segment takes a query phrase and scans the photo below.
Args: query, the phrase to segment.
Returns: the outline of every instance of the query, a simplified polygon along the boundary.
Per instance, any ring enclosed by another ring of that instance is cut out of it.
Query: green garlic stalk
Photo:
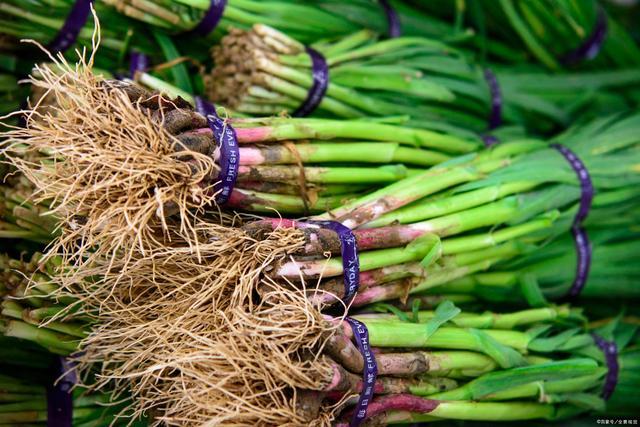
[[[365,30],[334,41],[320,41],[312,46],[326,58],[329,69],[329,82],[326,93],[313,115],[320,117],[354,118],[372,116],[409,116],[411,125],[424,128],[455,131],[461,134],[485,131],[500,124],[521,126],[538,133],[546,133],[569,126],[579,117],[586,115],[591,117],[630,109],[635,101],[627,98],[627,88],[640,85],[640,72],[634,67],[619,70],[553,75],[532,67],[505,67],[490,65],[496,78],[499,94],[494,93],[483,67],[471,59],[465,52],[434,39],[419,37],[405,37],[383,40]],[[258,115],[271,115],[294,112],[305,100],[313,83],[310,58],[302,43],[261,23],[248,31],[233,30],[213,51],[215,66],[210,74],[204,76],[207,96],[212,100],[242,113]],[[498,96],[501,100],[499,113],[492,104]]]

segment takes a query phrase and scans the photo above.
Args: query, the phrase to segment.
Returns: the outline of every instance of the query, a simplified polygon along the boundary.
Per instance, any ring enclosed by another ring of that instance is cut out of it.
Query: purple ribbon
[[[552,147],[559,151],[569,163],[575,172],[579,180],[581,188],[581,197],[579,209],[574,219],[571,230],[573,235],[577,254],[576,275],[567,295],[571,299],[578,297],[585,285],[589,274],[592,256],[591,246],[585,229],[581,225],[588,215],[592,202],[594,194],[594,188],[590,176],[586,167],[582,161],[571,150],[564,146],[559,144],[553,144]]]
[[[602,392],[602,396],[604,400],[608,400],[615,390],[617,384],[619,369],[617,344],[613,341],[608,341],[593,332],[592,336],[596,345],[601,349],[605,357],[605,361],[608,369],[605,379],[605,381]]]
[[[114,74],[118,80],[122,80],[126,78],[133,80],[135,79],[135,74],[138,72],[144,71],[148,69],[150,64],[149,59],[145,54],[138,52],[132,51],[129,56],[130,63],[129,64],[129,74],[127,75],[118,72]]]
[[[358,291],[359,285],[359,277],[360,271],[358,251],[356,238],[351,229],[336,221],[317,221],[308,221],[309,224],[314,224],[324,228],[333,230],[337,233],[341,243],[341,252],[343,267],[343,272],[345,291],[345,295],[343,300],[347,305]]]
[[[579,210],[574,220],[573,225],[578,226],[585,220],[589,212],[591,206],[594,193],[594,188],[590,176],[586,167],[582,161],[571,150],[564,146],[559,144],[553,144],[552,147],[559,151],[566,159],[574,170],[579,180],[581,188],[581,197]]]
[[[47,427],[72,427],[73,409],[72,387],[77,383],[77,375],[74,368],[74,364],[65,357],[57,357],[52,370],[53,378],[53,384],[47,387]]]
[[[401,36],[401,24],[397,13],[387,0],[379,0],[380,4],[384,10],[387,18],[388,26],[388,34],[390,38],[396,38]]]
[[[377,365],[374,354],[370,348],[369,341],[368,330],[364,324],[355,319],[347,317],[345,319],[350,325],[353,331],[357,346],[363,357],[364,364],[362,389],[350,424],[351,427],[357,427],[365,420],[369,404],[373,398],[376,379],[378,372]]]
[[[223,15],[225,8],[227,4],[227,0],[211,0],[209,8],[204,15],[202,19],[197,26],[190,31],[201,36],[206,36],[214,30],[217,26],[219,22]]]
[[[48,48],[52,53],[64,52],[74,44],[82,28],[86,23],[91,11],[91,5],[93,0],[76,0],[71,9],[63,25],[53,40],[49,43]]]
[[[136,51],[132,51],[130,55],[130,62],[129,77],[134,80],[136,72],[146,71],[149,67],[149,58],[144,54]]]
[[[576,49],[564,55],[561,59],[561,63],[568,65],[572,65],[587,60],[592,60],[598,55],[604,43],[608,30],[607,17],[602,7],[599,7],[597,12],[596,21],[592,31],[588,38],[583,41]]]
[[[327,90],[329,79],[329,70],[327,62],[321,53],[310,47],[306,47],[306,51],[311,59],[313,83],[304,102],[291,115],[295,117],[305,117],[311,114],[318,106],[321,102]]]
[[[573,226],[571,230],[574,237],[574,241],[576,249],[577,258],[576,265],[576,274],[573,282],[568,292],[567,296],[572,299],[578,297],[585,285],[589,274],[592,255],[591,247],[588,238],[588,236],[584,228],[577,226]]]
[[[488,85],[491,98],[491,110],[488,127],[491,130],[496,128],[501,125],[502,121],[501,115],[502,107],[502,95],[496,76],[490,69],[486,68],[484,71],[484,77]]]
[[[238,175],[239,161],[239,148],[236,133],[232,126],[218,116],[214,105],[204,100],[204,99],[196,95],[195,100],[196,111],[207,118],[208,124],[213,133],[215,139],[220,148],[220,157],[219,161],[220,165],[219,181],[214,188],[218,192],[216,196],[216,203],[223,204],[227,202],[233,190]]]

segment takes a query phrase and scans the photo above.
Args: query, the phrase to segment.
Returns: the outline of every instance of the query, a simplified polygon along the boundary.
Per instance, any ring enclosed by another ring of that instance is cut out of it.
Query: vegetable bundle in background
[[[425,34],[452,41],[457,40],[473,41],[472,33],[432,18],[401,2],[395,2],[391,8],[373,1],[363,0],[346,4],[330,1],[308,2],[303,3],[289,0],[277,2],[234,0],[222,2],[172,0],[148,1],[110,0],[106,1],[66,0],[56,2],[32,1],[27,8],[23,2],[8,0],[0,3],[0,34],[11,35],[18,39],[32,39],[49,47],[52,52],[71,50],[75,47],[91,47],[92,32],[87,24],[91,5],[104,25],[102,32],[103,51],[98,62],[101,67],[111,70],[126,68],[126,56],[131,49],[150,55],[158,62],[180,60],[182,53],[201,62],[208,62],[207,53],[213,42],[230,28],[247,28],[256,23],[268,24],[308,42],[352,33],[363,28],[371,28],[381,33]],[[193,91],[184,65],[174,63],[170,71],[181,88]],[[517,56],[499,45],[498,50],[502,55]],[[24,56],[32,56],[38,52],[22,49]],[[175,45],[180,45],[180,53]],[[150,32],[153,37],[146,37]]]
[[[462,52],[432,39],[413,37],[380,40],[370,32],[362,31],[335,41],[315,43],[312,48],[324,56],[329,70],[319,79],[321,68],[301,43],[265,25],[256,25],[250,31],[233,30],[213,51],[215,66],[211,74],[205,76],[206,93],[211,100],[243,113],[262,115],[271,115],[283,112],[296,115],[310,105],[310,93],[317,95],[317,86],[326,83],[326,92],[320,95],[314,115],[349,118],[371,116],[407,115],[410,119],[409,124],[417,127],[455,130],[460,133],[483,132],[503,124],[521,125],[535,132],[547,132],[567,126],[579,117],[587,117],[629,109],[636,101],[626,98],[625,92],[640,83],[640,71],[636,68],[578,74],[551,75],[533,67],[493,67],[485,70]]]
[[[576,267],[579,261],[574,239],[569,232],[565,236],[546,244],[511,261],[493,266],[486,272],[482,272],[446,283],[428,290],[424,294],[464,295],[484,301],[497,303],[510,302],[515,303],[524,302],[536,306],[545,304],[545,300],[558,300],[568,297],[576,277]],[[639,220],[636,214],[631,225],[621,225],[599,228],[586,228],[592,249],[590,268],[586,282],[578,297],[600,301],[605,298],[618,302],[629,303],[640,300],[640,290],[637,284],[640,273],[636,261],[640,240],[636,228]]]
[[[441,21],[428,14],[423,14],[417,9],[402,1],[380,2],[376,0],[353,0],[346,2],[331,0],[317,0],[302,2],[293,0],[275,1],[231,0],[212,5],[209,1],[195,0],[167,0],[151,2],[139,2],[128,0],[107,0],[106,3],[125,15],[166,31],[177,36],[190,34],[205,37],[211,33],[210,39],[214,40],[225,34],[232,28],[248,29],[255,24],[265,24],[275,28],[303,42],[315,42],[319,40],[343,36],[365,28],[373,30],[380,34],[421,36],[429,36],[450,41],[468,41],[473,44],[473,33],[456,25]],[[496,52],[505,55],[517,56],[517,54],[496,43]],[[215,10],[214,18],[207,18],[207,11]]]
[[[43,260],[42,254],[36,253],[31,257],[14,258],[0,253],[0,295],[2,299],[0,318],[0,384],[2,400],[0,404],[0,425],[33,425],[63,423],[67,420],[72,421],[74,426],[133,425],[145,426],[147,422],[135,421],[127,410],[130,400],[125,396],[119,396],[109,393],[91,393],[87,387],[78,386],[77,375],[72,359],[67,357],[76,351],[81,340],[88,335],[91,323],[90,313],[83,313],[78,300],[68,295],[56,294],[57,288],[51,278],[63,268],[58,259]]]
[[[42,244],[48,244],[55,236],[55,228],[58,223],[57,219],[47,214],[49,207],[46,201],[37,204],[32,201],[34,188],[31,183],[22,175],[4,176],[4,185],[0,185],[0,237],[4,239],[22,240]]]
[[[94,32],[89,3],[93,4],[103,26],[100,33],[100,42],[103,47],[100,59],[101,66],[113,69],[123,64],[129,49],[133,48],[154,56],[158,53],[158,46],[151,38],[139,36],[146,30],[134,21],[126,19],[99,1],[95,2],[81,1],[74,7],[74,0],[64,0],[55,2],[41,1],[31,1],[27,6],[24,2],[8,0],[0,2],[0,33],[19,39],[31,39],[49,47],[54,52],[86,48],[91,49]],[[73,23],[80,26],[76,37],[74,29],[63,30],[64,24],[73,9],[87,13],[78,13]],[[77,46],[69,45],[60,36],[64,34],[68,37],[72,33],[71,42],[77,41]],[[35,51],[28,51],[24,45],[22,52],[25,56],[33,57]]]
[[[22,1],[0,1],[0,37],[11,42],[0,44],[0,53],[9,52],[19,56],[28,68],[21,67],[15,74],[24,77],[29,73],[34,62],[45,59],[46,55],[39,47],[44,46],[47,52],[53,54],[67,54],[67,57],[76,57],[75,52],[93,51],[98,43],[102,46],[100,53],[94,59],[101,68],[119,75],[125,70],[135,70],[140,64],[135,64],[141,53],[155,64],[174,60],[181,55],[169,36],[149,29],[143,25],[120,14],[101,1],[83,0],[64,0],[55,2],[41,1],[31,1],[27,7]],[[185,65],[179,62],[175,62],[153,74],[169,79],[183,90],[193,92],[192,84]],[[99,29],[99,23],[93,19],[98,18],[105,27]],[[195,38],[191,44],[198,50]],[[20,44],[18,40],[29,41]],[[26,97],[23,92],[21,100]]]
[[[51,278],[63,267],[58,259],[45,260],[42,254],[36,252],[32,257],[14,258],[4,254],[0,255],[0,265],[2,293],[2,331],[4,336],[23,339],[39,345],[54,354],[68,356],[76,350],[80,341],[88,335],[90,318],[86,313],[78,313],[81,308],[75,298],[68,296],[54,295],[57,288]]]
[[[0,342],[4,348],[0,352],[0,384],[2,388],[2,401],[0,405],[0,425],[16,426],[50,425],[63,423],[67,420],[75,426],[85,427],[109,425],[119,426],[132,425],[117,417],[124,407],[123,402],[113,402],[108,394],[89,394],[85,388],[75,388],[72,392],[72,407],[69,413],[60,406],[52,408],[48,407],[60,402],[59,396],[54,396],[54,382],[58,384],[58,392],[65,398],[66,391],[59,390],[67,380],[66,378],[60,381],[58,377],[65,373],[59,365],[58,358],[24,341],[2,337]],[[132,423],[137,426],[146,425],[142,423]],[[70,387],[74,385],[67,382],[65,386]]]
[[[484,36],[487,48],[497,42],[503,42],[515,50],[526,49],[536,61],[553,70],[578,66],[585,69],[604,69],[636,67],[640,64],[640,48],[628,32],[607,12],[608,2],[593,0],[576,1],[568,0],[553,0],[531,1],[501,0],[497,1],[487,0],[466,2],[466,7],[460,8],[460,3],[449,0],[427,2],[414,2],[416,6],[443,19],[453,19],[462,20]]]

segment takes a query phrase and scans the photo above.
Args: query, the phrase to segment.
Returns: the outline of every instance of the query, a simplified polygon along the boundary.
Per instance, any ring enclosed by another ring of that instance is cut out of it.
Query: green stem
[[[451,320],[454,325],[463,328],[476,328],[485,329],[489,328],[498,329],[513,329],[530,324],[558,319],[568,318],[572,313],[572,309],[567,306],[561,306],[557,307],[550,307],[531,309],[510,313],[497,313],[489,312],[481,314],[469,313],[465,312],[461,313]],[[364,321],[374,321],[378,320],[391,321],[401,321],[396,315],[389,313],[377,313],[375,314],[366,314],[351,316],[357,319]],[[434,311],[418,311],[418,323],[426,323],[434,317]],[[409,312],[404,313],[410,318],[414,315]]]
[[[482,353],[483,349],[473,335],[465,329],[442,327],[429,336],[429,332],[424,325],[401,322],[386,322],[376,321],[365,323],[369,331],[370,344],[375,347],[433,348],[437,348],[478,351]],[[527,350],[531,338],[525,333],[516,331],[496,330],[484,330],[487,334],[501,344],[523,352]]]
[[[425,235],[404,247],[362,252],[359,257],[360,271],[366,271],[393,265],[416,261],[427,262],[433,262],[439,256],[440,244],[438,237]],[[330,277],[342,274],[344,265],[341,258],[333,258],[326,260],[315,260],[304,262],[287,262],[279,267],[276,274],[279,277],[284,277],[294,279],[302,277]]]
[[[7,323],[4,329],[4,335],[12,337],[19,338],[34,342],[59,354],[68,355],[77,349],[78,341],[67,335],[40,328],[21,321],[12,320]]]

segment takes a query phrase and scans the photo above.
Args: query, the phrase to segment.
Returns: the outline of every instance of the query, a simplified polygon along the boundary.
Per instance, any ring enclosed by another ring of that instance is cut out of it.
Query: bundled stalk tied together
[[[35,201],[49,200],[52,211],[67,229],[57,244],[73,247],[82,241],[81,246],[115,252],[127,242],[136,242],[136,247],[143,252],[148,248],[148,242],[156,238],[154,229],[166,229],[165,217],[174,212],[181,212],[180,230],[185,233],[191,232],[188,211],[210,205],[214,197],[211,189],[218,171],[213,157],[215,146],[212,136],[201,130],[206,127],[206,120],[180,99],[173,101],[125,82],[107,81],[91,73],[92,57],[86,62],[82,61],[76,68],[60,57],[54,66],[36,67],[37,77],[31,77],[30,83],[45,93],[44,97],[52,100],[45,112],[40,112],[38,102],[28,115],[25,128],[11,128],[3,144],[8,153],[15,153],[9,159],[35,186]]]
[[[131,253],[134,249],[146,253],[165,244],[170,221],[178,221],[177,227],[187,241],[197,242],[194,217],[215,206],[220,154],[217,143],[206,119],[181,98],[170,99],[126,81],[110,81],[92,73],[93,56],[74,67],[62,59],[50,66],[38,67],[30,82],[44,94],[40,99],[48,101],[46,110],[38,102],[28,115],[26,128],[11,128],[3,143],[14,165],[36,186],[35,199],[49,201],[52,211],[67,229],[56,245],[67,245],[66,255],[80,254],[91,248],[92,253]],[[362,164],[383,163],[390,160],[411,165],[431,165],[450,158],[453,154],[470,152],[478,148],[478,143],[442,133],[372,122],[274,118],[270,119],[231,119],[226,122],[235,128],[240,147],[240,166],[237,187],[231,194],[228,206],[251,212],[279,211],[286,213],[321,212],[335,207],[377,186],[396,181],[414,173],[401,165],[332,167],[331,163],[341,160],[340,151],[345,150]],[[370,158],[362,155],[379,145],[380,151]],[[323,193],[314,192],[310,185],[325,185]],[[265,192],[252,190],[257,180]],[[276,166],[294,163],[302,167]],[[314,163],[325,166],[307,166],[306,162]],[[283,189],[289,194],[272,193]],[[233,218],[222,215],[228,223]]]
[[[326,91],[312,114],[318,117],[360,118],[365,117],[407,116],[411,126],[450,132],[472,139],[480,133],[495,129],[502,124],[521,126],[536,133],[547,133],[567,127],[579,117],[596,117],[600,114],[631,110],[635,104],[634,98],[617,89],[637,86],[640,82],[640,75],[635,68],[579,74],[550,74],[532,66],[512,70],[496,64],[488,68],[480,67],[466,52],[433,39],[418,37],[402,37],[385,40],[368,31],[364,30],[334,41],[318,42],[312,48],[324,56],[328,69]],[[208,97],[214,101],[243,113],[258,115],[293,114],[304,104],[317,83],[315,76],[318,71],[304,44],[266,25],[256,24],[249,30],[232,30],[212,52],[216,67],[203,77]]]

